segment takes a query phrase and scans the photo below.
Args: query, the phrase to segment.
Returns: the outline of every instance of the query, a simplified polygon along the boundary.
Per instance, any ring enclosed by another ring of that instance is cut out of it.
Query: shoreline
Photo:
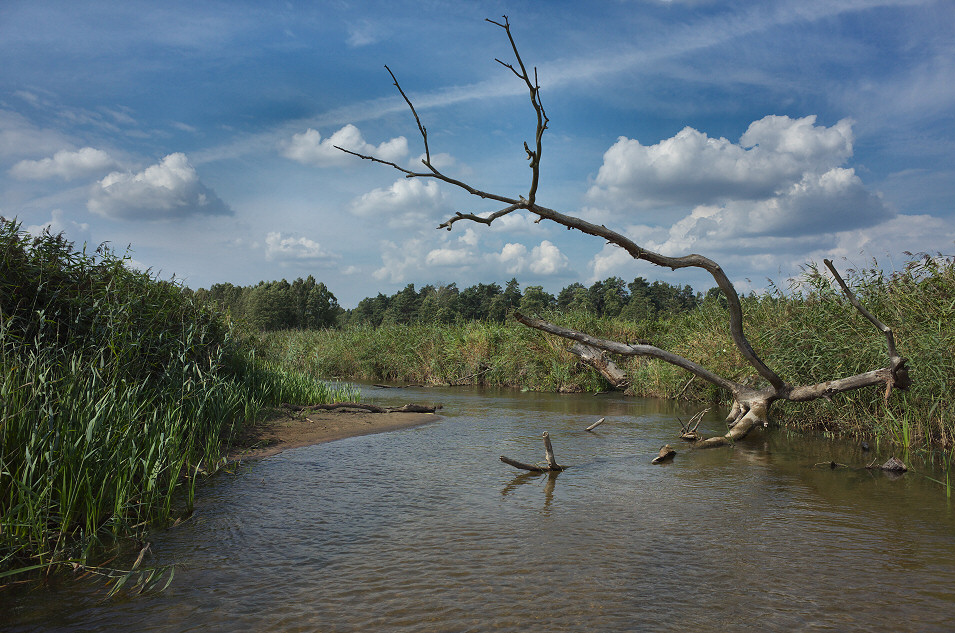
[[[361,411],[315,411],[304,416],[282,413],[257,423],[242,433],[228,451],[228,462],[261,459],[276,455],[286,450],[370,434],[380,433],[423,425],[440,419],[441,415],[430,413],[376,413]]]

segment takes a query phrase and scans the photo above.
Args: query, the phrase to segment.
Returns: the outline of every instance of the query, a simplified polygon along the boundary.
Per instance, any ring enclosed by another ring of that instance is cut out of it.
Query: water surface
[[[695,412],[671,403],[614,396],[538,394],[470,389],[369,390],[368,399],[377,403],[435,402],[444,404],[443,417],[425,426],[291,450],[214,478],[199,490],[192,520],[151,538],[158,563],[178,563],[174,584],[163,593],[103,602],[101,596],[75,586],[34,592],[0,608],[9,631],[697,631],[955,631],[955,519],[944,489],[916,472],[897,479],[876,471],[832,469],[815,465],[832,461],[860,466],[891,453],[864,453],[854,444],[759,430],[735,447],[691,452],[675,439],[680,423]],[[543,461],[542,430],[551,434],[558,461],[571,467],[558,475],[524,475],[498,461],[500,454],[526,462]],[[657,467],[649,463],[664,442],[679,450],[675,462]],[[712,433],[722,426],[715,412],[704,423]],[[608,420],[590,434],[583,429],[603,415]]]

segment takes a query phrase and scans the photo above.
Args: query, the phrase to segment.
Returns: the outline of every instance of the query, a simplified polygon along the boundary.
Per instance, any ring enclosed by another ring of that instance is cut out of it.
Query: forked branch
[[[540,205],[536,202],[543,149],[543,136],[550,123],[542,104],[536,68],[532,79],[515,43],[508,19],[505,15],[502,22],[487,20],[505,31],[515,59],[514,63],[496,60],[526,85],[536,117],[535,146],[524,145],[531,170],[531,180],[527,196],[509,197],[479,189],[443,173],[432,164],[427,131],[412,103],[389,68],[394,83],[414,116],[425,150],[422,162],[428,171],[416,172],[388,161],[338,147],[343,151],[363,159],[387,165],[403,173],[409,178],[433,178],[459,188],[474,196],[502,203],[504,207],[494,212],[477,214],[459,212],[438,226],[450,231],[455,223],[461,220],[489,225],[497,219],[519,210],[525,210],[537,217],[536,221],[549,220],[564,227],[597,237],[626,251],[634,258],[674,270],[688,267],[701,268],[710,274],[725,297],[732,340],[746,361],[769,386],[758,389],[725,378],[686,358],[648,344],[626,344],[599,338],[538,319],[516,314],[515,318],[524,325],[581,343],[593,349],[626,356],[647,356],[678,366],[733,394],[733,407],[727,419],[729,429],[726,435],[698,441],[701,446],[721,445],[744,437],[755,425],[767,423],[769,408],[777,400],[805,401],[871,385],[885,384],[887,399],[893,387],[905,388],[910,382],[905,366],[906,360],[897,354],[892,331],[864,309],[827,259],[826,263],[852,304],[886,335],[890,362],[887,367],[857,375],[805,386],[791,386],[759,357],[744,334],[741,303],[737,292],[721,267],[709,258],[696,254],[673,257],[647,250],[619,232]],[[695,428],[687,434],[697,438]],[[501,459],[514,465],[513,460]]]

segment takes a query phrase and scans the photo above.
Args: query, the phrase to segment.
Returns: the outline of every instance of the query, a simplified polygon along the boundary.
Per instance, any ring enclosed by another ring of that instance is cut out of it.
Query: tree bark
[[[616,365],[606,352],[580,342],[576,342],[567,350],[578,357],[580,361],[592,367],[600,373],[615,389],[624,390],[630,383],[625,372]]]

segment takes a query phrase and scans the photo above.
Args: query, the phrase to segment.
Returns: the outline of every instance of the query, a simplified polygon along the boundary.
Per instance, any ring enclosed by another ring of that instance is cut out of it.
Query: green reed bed
[[[432,323],[393,324],[376,327],[361,325],[327,330],[269,332],[261,335],[258,348],[264,356],[288,366],[324,376],[355,380],[444,385],[506,386],[538,391],[568,392],[599,391],[608,388],[603,379],[581,364],[566,351],[567,342],[508,320],[504,323],[481,321],[448,324]],[[655,332],[656,322],[635,323],[596,316],[582,312],[561,313],[554,311],[542,316],[567,326],[608,338],[632,341],[640,340]]]
[[[34,239],[20,231],[18,225],[0,218],[0,477],[0,579],[11,577],[19,570],[85,560],[98,544],[113,538],[142,532],[147,526],[171,519],[174,499],[189,510],[198,474],[212,472],[221,464],[230,439],[241,426],[262,416],[264,408],[283,402],[317,402],[358,397],[356,391],[334,387],[258,358],[222,315],[196,301],[178,285],[127,269],[124,260],[105,249],[93,254],[78,252],[63,237],[46,235]]]

